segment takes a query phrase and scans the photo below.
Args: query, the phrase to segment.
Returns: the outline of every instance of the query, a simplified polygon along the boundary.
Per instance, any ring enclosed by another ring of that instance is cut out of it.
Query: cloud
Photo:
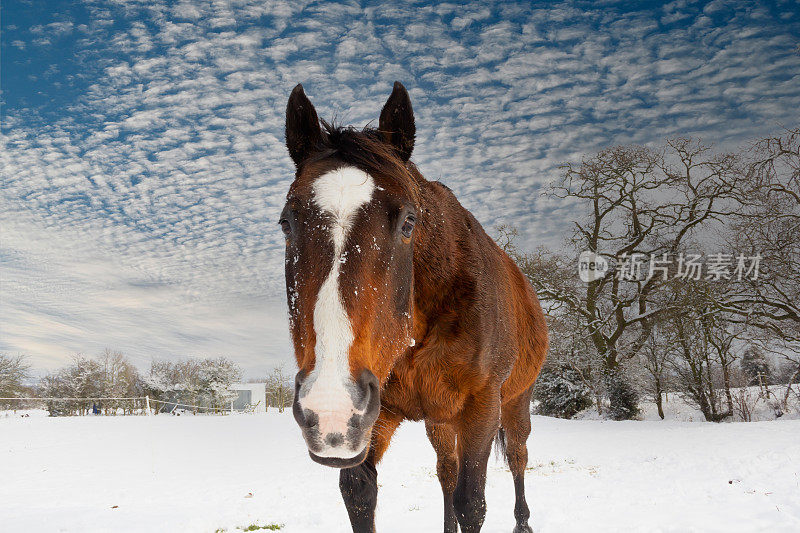
[[[293,171],[283,145],[283,113],[290,88],[302,81],[321,115],[360,125],[374,122],[396,78],[410,89],[417,117],[418,137],[414,158],[427,178],[445,181],[488,230],[507,222],[521,229],[521,247],[558,243],[573,214],[564,206],[540,195],[544,185],[558,176],[557,164],[613,144],[658,142],[669,135],[696,135],[726,148],[800,118],[800,56],[795,51],[800,18],[783,4],[775,11],[759,4],[719,2],[702,9],[677,1],[658,10],[624,11],[614,4],[580,8],[573,4],[365,5],[256,0],[236,2],[87,2],[85,20],[54,13],[34,25],[20,23],[11,8],[13,46],[29,55],[6,58],[4,93],[15,92],[14,80],[34,75],[43,103],[30,105],[23,98],[9,100],[3,127],[6,145],[0,157],[2,180],[2,325],[0,349],[34,354],[36,365],[57,366],[73,351],[97,352],[107,345],[124,350],[143,365],[153,357],[228,354],[254,373],[291,359],[282,293],[283,244],[276,223]],[[31,45],[47,41],[64,56],[36,55]]]

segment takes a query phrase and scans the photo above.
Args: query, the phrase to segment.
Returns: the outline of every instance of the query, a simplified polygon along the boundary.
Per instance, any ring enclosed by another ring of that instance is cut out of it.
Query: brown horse
[[[424,420],[429,438],[437,454],[437,470],[444,496],[444,531],[479,532],[485,516],[485,478],[492,442],[497,437],[514,478],[516,532],[530,531],[524,488],[531,389],[544,361],[548,343],[544,317],[536,295],[513,261],[502,251],[444,184],[427,181],[409,160],[414,145],[415,127],[410,98],[399,82],[381,112],[378,130],[336,127],[318,119],[317,113],[299,84],[292,92],[287,106],[286,143],[297,170],[280,221],[286,240],[285,269],[291,333],[298,367],[293,411],[314,462],[340,468],[340,487],[354,532],[373,531],[377,491],[376,465],[388,447],[393,433],[403,420]]]

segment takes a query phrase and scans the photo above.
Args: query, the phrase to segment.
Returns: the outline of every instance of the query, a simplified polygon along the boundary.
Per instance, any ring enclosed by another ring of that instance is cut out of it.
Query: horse
[[[290,94],[286,111],[286,146],[296,169],[279,222],[285,237],[285,272],[290,334],[298,367],[292,410],[313,461],[340,469],[340,489],[354,533],[374,531],[377,494],[377,468],[397,427],[405,420],[422,421],[437,456],[436,468],[443,495],[445,532],[480,532],[486,512],[485,493],[486,469],[494,441],[504,455],[515,483],[515,533],[531,532],[524,487],[532,389],[547,354],[548,338],[544,316],[536,294],[513,260],[499,247],[445,184],[426,180],[410,159],[415,142],[416,129],[410,97],[402,84],[397,81],[379,116],[378,129],[346,127],[321,120],[299,83]]]

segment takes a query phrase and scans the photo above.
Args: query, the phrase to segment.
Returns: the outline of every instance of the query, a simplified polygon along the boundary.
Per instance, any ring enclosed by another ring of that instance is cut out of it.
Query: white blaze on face
[[[330,272],[320,288],[314,310],[314,325],[316,337],[315,354],[316,358],[315,367],[306,379],[300,391],[300,407],[314,412],[319,418],[319,431],[322,438],[331,433],[339,433],[346,437],[349,421],[353,414],[362,414],[354,408],[350,391],[356,386],[350,375],[349,362],[349,351],[354,339],[351,323],[343,304],[339,289],[339,274],[342,262],[345,242],[358,211],[371,201],[375,186],[371,175],[353,167],[342,167],[320,176],[313,185],[313,196],[316,206],[333,218],[328,228],[334,247],[334,256]],[[316,455],[342,457],[344,450],[330,449]],[[354,457],[360,450],[349,454]]]

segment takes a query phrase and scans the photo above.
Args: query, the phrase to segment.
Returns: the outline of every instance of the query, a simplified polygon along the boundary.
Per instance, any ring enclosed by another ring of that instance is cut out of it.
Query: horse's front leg
[[[427,435],[437,454],[437,473],[443,493],[444,515],[444,533],[457,533],[458,529],[454,506],[454,494],[458,473],[458,465],[456,453],[456,433],[452,426],[434,423],[427,421],[425,423]]]
[[[374,531],[374,516],[377,499],[377,472],[374,464],[369,458],[356,467],[340,469],[340,488],[343,499],[350,518],[352,528],[355,533],[368,533]]]
[[[364,462],[356,467],[340,469],[340,489],[351,523],[352,528],[354,533],[370,533],[375,531],[375,510],[377,502],[377,464],[388,447],[392,435],[402,421],[402,417],[393,413],[382,407],[378,418],[373,428],[370,450]]]
[[[500,399],[498,390],[487,390],[486,394],[471,397],[465,406],[457,427],[457,444],[459,463],[458,477],[454,497],[454,506],[462,533],[478,533],[482,527],[486,511],[485,488],[487,465],[493,439],[496,435],[500,424]]]

